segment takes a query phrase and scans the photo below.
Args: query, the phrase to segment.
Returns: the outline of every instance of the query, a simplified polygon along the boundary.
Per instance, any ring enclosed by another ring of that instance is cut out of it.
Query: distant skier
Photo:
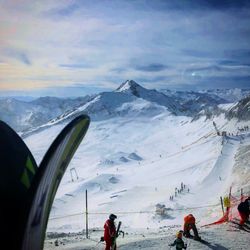
[[[105,223],[104,226],[104,241],[106,242],[106,246],[105,250],[116,250],[116,243],[113,242],[115,242],[116,233],[116,229],[114,221],[117,217],[116,215],[110,213],[109,218]],[[114,244],[114,247],[113,245]]]
[[[195,217],[191,214],[190,214],[184,217],[184,233],[183,233],[185,237],[186,237],[188,238],[193,236],[190,234],[190,230],[192,229],[194,234],[194,237],[192,237],[196,240],[200,240],[201,239],[199,235],[198,236],[198,231],[195,224]]]
[[[250,197],[248,197],[245,201],[240,203],[238,206],[238,208],[239,214],[241,218],[240,222],[240,226],[242,226],[246,223],[244,222],[249,222],[248,219],[249,221],[250,209]]]
[[[171,244],[168,246],[175,246],[176,244],[176,250],[186,249],[187,247],[187,246],[182,239],[183,232],[182,230],[177,232],[175,241]]]

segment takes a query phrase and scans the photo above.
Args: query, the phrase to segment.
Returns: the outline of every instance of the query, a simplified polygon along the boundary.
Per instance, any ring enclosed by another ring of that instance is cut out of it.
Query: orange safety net
[[[239,220],[240,218],[237,208],[241,201],[243,201],[250,196],[246,196],[242,195],[239,199],[231,195],[230,196],[230,206],[224,214],[220,219],[212,223],[205,225],[201,226],[203,227],[207,226],[216,225],[231,221],[235,220]]]

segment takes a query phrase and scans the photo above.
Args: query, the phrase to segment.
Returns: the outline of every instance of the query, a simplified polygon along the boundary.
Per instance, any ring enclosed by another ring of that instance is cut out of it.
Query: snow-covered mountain
[[[234,96],[234,98],[245,95],[247,91],[240,90],[210,91],[202,92],[186,91],[178,91],[162,90],[160,91],[144,88],[132,80],[127,80],[119,86],[116,90],[109,92],[103,92],[99,94],[91,96],[80,97],[76,99],[63,99],[52,97],[44,97],[28,102],[21,101],[13,99],[0,99],[0,119],[5,121],[16,130],[25,134],[36,130],[40,127],[44,128],[63,121],[67,119],[71,119],[82,113],[88,114],[92,120],[98,120],[109,119],[115,117],[120,117],[129,116],[133,117],[140,116],[150,117],[167,111],[172,114],[180,116],[183,115],[192,117],[193,119],[197,119],[202,116],[209,118],[219,115],[227,111],[228,100],[223,99],[224,96]]]
[[[250,120],[250,94],[249,96],[241,100],[237,103],[226,113],[226,117],[229,119],[231,119],[235,118],[239,120],[243,120],[245,121]]]
[[[228,101],[227,100],[216,95],[211,91],[212,92],[204,92],[186,91],[177,91],[166,89],[162,89],[164,90],[161,90],[165,95],[174,97],[177,100],[183,105],[184,104],[191,101],[201,100],[201,101],[206,103],[217,104],[228,103]]]
[[[249,126],[249,97],[233,104],[228,102],[213,94],[192,92],[179,92],[148,90],[133,81],[126,81],[117,89],[111,92],[105,92],[89,97],[74,100],[51,98],[42,98],[29,102],[23,102],[10,99],[1,101],[0,118],[7,122],[8,120],[25,124],[33,132],[24,134],[24,139],[39,164],[51,143],[63,128],[67,122],[79,114],[86,113],[91,116],[91,122],[89,130],[66,171],[55,198],[49,220],[48,231],[59,232],[69,232],[82,231],[85,226],[84,205],[85,207],[84,193],[87,188],[89,197],[89,227],[94,230],[98,229],[102,230],[104,221],[110,213],[115,213],[123,223],[123,230],[140,234],[150,228],[159,232],[164,228],[181,228],[184,215],[191,212],[196,216],[199,226],[215,221],[221,217],[220,197],[228,194],[231,185],[234,198],[238,198],[242,187],[245,194],[250,194],[249,173],[249,159],[250,135],[248,130],[239,131],[238,128]],[[218,136],[218,131],[227,131],[228,137]],[[156,211],[159,206],[164,208],[164,215],[160,214]],[[180,193],[175,190],[181,189],[181,183],[186,185]],[[173,201],[168,198],[174,196]],[[234,209],[234,216],[238,219]],[[17,120],[16,113],[20,114]]]
[[[214,95],[219,97],[232,103],[235,102],[237,102],[246,97],[250,95],[250,90],[248,89],[243,89],[236,88],[232,89],[215,89],[200,91],[200,93],[205,93],[210,95]]]
[[[46,123],[52,119],[87,102],[91,97],[87,96],[74,99],[64,99],[52,97],[42,97],[35,100],[29,102],[17,100],[13,98],[6,98],[0,100],[0,119],[6,122],[17,131],[28,130],[26,129],[34,128]]]
[[[177,114],[181,114],[182,110],[181,103],[173,97],[172,96],[168,96],[163,93],[156,90],[145,89],[134,81],[132,80],[128,80],[122,84],[117,88],[116,92],[131,94],[133,94],[132,95],[150,102],[156,103],[167,108],[170,112],[177,115]]]

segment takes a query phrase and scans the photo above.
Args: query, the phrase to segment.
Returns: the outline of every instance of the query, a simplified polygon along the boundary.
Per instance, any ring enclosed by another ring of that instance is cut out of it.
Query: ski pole
[[[90,248],[93,250],[96,249],[101,242],[101,240],[98,242],[97,243],[94,247]]]

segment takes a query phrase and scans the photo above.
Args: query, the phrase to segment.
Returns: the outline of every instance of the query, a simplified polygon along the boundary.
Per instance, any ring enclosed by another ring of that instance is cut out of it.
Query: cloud
[[[93,87],[93,89],[104,88],[117,85],[127,79],[142,80],[147,86],[178,85],[189,85],[194,81],[196,85],[202,85],[206,79],[210,80],[218,76],[222,83],[222,78],[228,79],[237,75],[242,77],[241,82],[247,81],[250,62],[250,7],[247,1],[182,1],[176,0],[170,1],[160,0],[154,1],[148,0],[126,1],[81,1],[69,0],[53,1],[45,0],[40,2],[35,1],[31,3],[11,1],[0,2],[0,35],[0,65],[0,88],[46,88],[52,86],[71,86],[78,82]]]
[[[65,4],[64,6],[55,7],[49,10],[44,12],[43,14],[46,16],[50,17],[55,18],[65,17],[73,15],[79,8],[79,6],[76,2],[72,3],[69,2],[69,4]]]
[[[212,54],[211,56],[211,52],[202,50],[198,50],[185,48],[186,49],[182,49],[181,52],[185,55],[192,56],[190,57],[203,58],[211,58]]]
[[[111,67],[110,72],[118,73],[118,74],[126,72],[128,69],[129,68],[121,67],[115,67],[117,68],[112,68]]]
[[[153,72],[157,72],[162,71],[168,68],[169,67],[163,64],[157,63],[150,63],[152,64],[144,65],[138,65],[134,67],[134,69],[140,71]]]
[[[79,69],[84,68],[91,68],[91,66],[83,63],[82,64],[80,63],[77,63],[73,64],[59,64],[59,67],[66,68],[74,68],[78,69],[79,67]]]
[[[7,57],[13,58],[24,64],[29,66],[30,65],[32,64],[30,59],[27,54],[27,53],[21,50],[11,48],[7,48],[2,51],[2,54]]]

